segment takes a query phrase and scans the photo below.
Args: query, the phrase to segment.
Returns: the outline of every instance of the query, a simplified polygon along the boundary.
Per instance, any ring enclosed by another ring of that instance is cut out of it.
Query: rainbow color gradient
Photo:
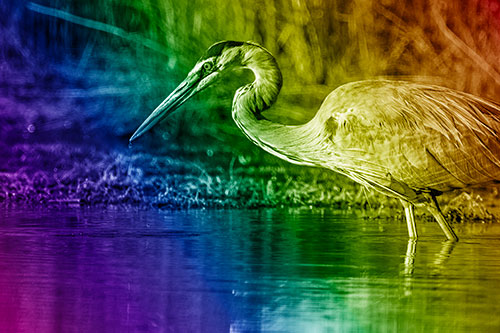
[[[344,211],[362,210],[365,217],[392,216],[399,202],[377,193],[368,192],[343,176],[318,169],[291,165],[261,150],[248,141],[232,121],[230,111],[235,90],[251,78],[247,72],[226,77],[225,83],[203,91],[129,148],[128,140],[137,127],[182,80],[205,50],[215,42],[223,40],[254,41],[266,47],[276,58],[282,71],[284,84],[277,103],[266,114],[269,119],[292,124],[302,123],[313,116],[323,100],[333,89],[348,82],[374,78],[401,79],[440,85],[500,102],[500,0],[334,0],[274,0],[270,1],[178,0],[21,0],[0,2],[0,204],[1,210],[26,209],[30,219],[44,209],[130,209],[135,212],[152,208],[175,229],[175,222],[165,217],[166,212],[188,209],[334,208]],[[200,299],[193,293],[187,300],[181,294],[164,302],[197,309],[193,314],[199,321],[188,329],[203,330],[202,322],[209,322],[216,331],[239,330],[230,326],[228,317],[238,317],[242,323],[257,321],[257,315],[245,308],[238,312],[227,304],[236,296],[227,294]],[[19,312],[31,314],[36,320],[44,317],[43,303],[31,302],[29,297],[40,292],[35,286],[18,298],[16,289],[8,296],[18,301],[11,307],[1,306],[11,319],[0,321],[9,331],[54,330],[69,328],[71,320],[84,322],[85,314],[64,320],[65,327],[23,326],[15,319]],[[208,259],[194,268],[186,266],[171,275],[168,287],[215,288],[208,279],[212,262]],[[147,283],[165,282],[161,276],[153,275],[135,291],[128,289],[128,277],[119,275],[120,285],[110,294],[136,298],[134,316],[153,318],[155,314],[141,312],[140,305],[155,302],[154,295],[147,293]],[[474,204],[468,197],[461,201],[445,197],[449,212],[485,220],[493,219],[492,211]],[[57,264],[65,261],[63,253],[46,265],[20,268],[1,276],[0,284],[6,285],[10,279],[20,279],[28,285],[37,282],[23,275],[41,268],[67,272]],[[130,317],[113,317],[112,309],[128,299],[104,298],[102,313],[111,328],[114,321],[126,322]],[[82,281],[82,290],[97,290],[106,295],[106,283],[97,272],[90,281]],[[152,241],[153,245],[183,261],[190,253],[180,255],[174,250],[189,252],[189,241],[164,248]],[[486,206],[492,206],[498,199],[497,189],[477,189]],[[95,254],[88,244],[76,243],[83,254],[82,263]],[[99,314],[87,304],[69,302],[53,306],[81,306],[94,316]],[[129,259],[133,257],[107,243],[103,240],[102,247],[112,246],[115,254]],[[231,248],[223,248],[213,261],[220,264]],[[320,247],[304,250],[305,256],[314,256],[324,250]],[[142,241],[138,247],[148,255],[150,243]],[[343,287],[349,288],[349,273],[343,272]],[[243,257],[256,249],[240,246]],[[297,311],[312,298],[302,301],[296,297]],[[5,244],[8,258],[17,257]],[[357,309],[356,299],[344,300]],[[185,323],[186,318],[173,315],[173,319]],[[107,261],[96,265],[105,272]],[[51,308],[45,310],[52,315],[59,311]],[[55,242],[49,248],[68,245]],[[44,242],[37,238],[35,248]],[[114,275],[111,269],[102,274]],[[87,219],[78,217],[78,224]]]

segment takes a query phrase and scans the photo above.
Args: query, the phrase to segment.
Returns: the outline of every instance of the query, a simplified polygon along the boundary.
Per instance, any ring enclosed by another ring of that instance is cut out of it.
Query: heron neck
[[[276,101],[282,85],[282,76],[275,59],[268,51],[258,46],[245,45],[250,49],[244,50],[241,65],[252,70],[256,79],[252,82],[238,89],[233,101],[232,117],[237,125],[250,140],[263,149],[276,156],[293,163],[305,165],[314,165],[314,161],[308,158],[315,144],[314,127],[311,122],[303,125],[286,125],[272,122],[262,117],[261,112],[270,107]]]
[[[313,152],[319,145],[320,138],[313,134],[320,132],[314,130],[314,126],[312,122],[301,125],[286,125],[270,121],[261,116],[248,104],[240,103],[240,99],[246,95],[240,92],[246,90],[243,86],[236,94],[233,103],[232,118],[241,130],[252,142],[266,151],[280,158],[292,163],[296,164],[313,166],[317,164],[313,159],[318,156]],[[255,81],[254,84],[259,85]]]
[[[265,49],[260,46],[246,43],[241,50],[241,67],[251,69],[256,79],[250,84],[246,85],[238,90],[235,97],[235,101],[240,105],[246,106],[246,108],[254,113],[257,118],[261,118],[261,113],[275,103],[282,86],[282,74],[274,57]]]
[[[249,139],[258,146],[270,153],[289,162],[302,165],[317,165],[313,160],[315,156],[313,150],[317,148],[317,144],[320,138],[315,139],[314,130],[311,122],[303,125],[286,125],[272,122],[264,118],[258,119],[253,111],[247,107],[238,104],[236,98],[233,107],[233,118],[236,124]]]

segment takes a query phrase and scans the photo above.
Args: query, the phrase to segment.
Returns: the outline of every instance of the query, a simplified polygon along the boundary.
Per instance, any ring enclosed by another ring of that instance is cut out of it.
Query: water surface
[[[395,219],[366,219],[339,212],[325,210],[177,211],[65,208],[38,210],[3,209],[0,213],[0,331],[77,332],[114,331],[191,332],[195,331],[218,332],[270,331],[274,332],[373,331],[500,331],[500,229],[498,224],[466,224],[454,226],[461,240],[456,244],[445,241],[437,226],[430,222],[419,223],[419,243],[409,243],[405,223]]]

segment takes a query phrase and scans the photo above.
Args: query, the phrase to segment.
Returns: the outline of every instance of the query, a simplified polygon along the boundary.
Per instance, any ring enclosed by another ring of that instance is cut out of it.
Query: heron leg
[[[405,200],[402,199],[400,200],[404,208],[407,224],[409,236],[411,239],[415,239],[418,237],[414,213],[414,205],[411,203]]]
[[[446,236],[448,240],[454,241],[458,241],[458,238],[454,232],[452,228],[443,215],[440,209],[437,201],[435,197],[436,196],[431,195],[431,199],[427,207],[429,211],[434,217],[439,225]]]

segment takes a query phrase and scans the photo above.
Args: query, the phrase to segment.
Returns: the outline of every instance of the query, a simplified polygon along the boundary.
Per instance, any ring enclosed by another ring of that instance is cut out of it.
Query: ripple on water
[[[500,305],[500,224],[463,224],[455,227],[462,240],[454,245],[444,241],[437,226],[429,222],[419,223],[421,237],[415,245],[408,242],[405,222],[395,220],[373,220],[328,210],[249,210],[139,211],[69,208],[54,210],[3,210],[0,216],[0,331],[74,331],[76,322],[80,331],[110,330],[237,331],[267,330],[286,331],[338,330],[387,331],[411,330],[416,331],[500,331]]]

